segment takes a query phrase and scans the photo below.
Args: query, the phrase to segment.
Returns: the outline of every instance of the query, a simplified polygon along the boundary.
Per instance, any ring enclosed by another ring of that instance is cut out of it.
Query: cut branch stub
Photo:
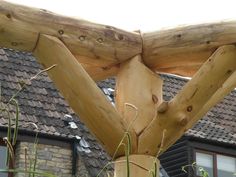
[[[120,115],[110,103],[105,96],[97,86],[95,82],[93,81],[71,53],[61,41],[55,37],[50,36],[46,35],[40,35],[38,43],[34,52],[34,54],[44,67],[48,67],[54,64],[58,65],[54,69],[48,72],[48,74],[62,94],[69,103],[72,108],[80,117],[80,118],[103,145],[109,154],[111,155],[115,152],[117,147],[125,133],[126,127],[122,124]],[[124,151],[121,147],[116,155],[124,155]]]
[[[236,77],[234,73],[236,69],[236,47],[232,45],[221,47],[208,59],[194,76],[173,99],[169,102],[167,111],[163,113],[158,113],[156,118],[148,128],[146,128],[139,138],[139,152],[153,155],[157,153],[158,147],[162,146],[162,152],[164,151],[180,138],[184,133],[186,131],[191,127],[213,106],[224,96],[229,93],[235,84],[235,82],[232,78]],[[222,88],[226,83],[228,90],[223,91]],[[209,105],[205,108],[203,107]],[[166,130],[164,134],[162,133]],[[163,144],[161,143],[163,140]]]
[[[141,56],[137,56],[128,61],[122,64],[117,76],[116,85],[116,106],[119,111],[123,116],[123,121],[127,124],[132,124],[131,128],[132,127],[135,131],[138,136],[150,123],[156,116],[156,110],[158,106],[162,101],[162,85],[163,81],[159,76],[148,68],[141,62]],[[126,103],[133,105],[136,109],[126,105]]]

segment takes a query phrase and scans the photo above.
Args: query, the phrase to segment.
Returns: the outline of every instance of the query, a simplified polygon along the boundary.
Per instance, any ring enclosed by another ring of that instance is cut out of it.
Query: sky
[[[45,9],[68,16],[82,18],[94,22],[113,26],[124,29],[129,31],[140,30],[143,32],[152,31],[164,28],[175,27],[180,25],[197,24],[202,23],[236,19],[236,0],[7,0],[12,2]]]

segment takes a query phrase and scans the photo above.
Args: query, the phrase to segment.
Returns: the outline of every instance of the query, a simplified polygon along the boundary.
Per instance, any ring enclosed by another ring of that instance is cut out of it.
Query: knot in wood
[[[191,105],[187,107],[187,111],[190,112],[192,111],[193,107]]]
[[[184,116],[179,119],[179,123],[182,127],[183,126],[187,125],[188,121],[188,117],[186,116]]]
[[[152,94],[152,100],[154,104],[157,104],[158,102],[158,97],[156,95]]]
[[[123,40],[124,38],[125,37],[121,34],[115,34],[115,38],[118,40]]]
[[[86,36],[82,35],[80,37],[79,35],[79,40],[82,41],[84,41],[86,38]]]
[[[105,41],[101,38],[99,38],[98,37],[97,42],[102,43]]]
[[[16,42],[11,42],[12,47],[13,46],[17,46],[19,44]]]
[[[7,15],[6,13],[6,17],[10,19],[11,18],[11,14],[9,12]]]
[[[158,108],[157,109],[158,113],[165,113],[168,109],[168,102],[162,102]]]
[[[65,32],[61,29],[57,32],[61,35],[65,34],[63,33]]]

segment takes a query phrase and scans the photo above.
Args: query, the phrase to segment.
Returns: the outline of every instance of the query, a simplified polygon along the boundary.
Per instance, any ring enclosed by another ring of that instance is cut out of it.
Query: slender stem
[[[14,99],[13,98],[11,102],[15,105],[16,110],[15,125],[14,133],[12,142],[12,146],[14,146],[16,144],[18,132],[18,128],[19,114],[19,106],[16,100]]]

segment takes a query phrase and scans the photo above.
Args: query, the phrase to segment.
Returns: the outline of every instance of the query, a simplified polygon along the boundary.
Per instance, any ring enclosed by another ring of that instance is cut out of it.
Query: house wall
[[[182,138],[179,140],[173,145],[165,152],[160,156],[160,161],[163,167],[166,171],[169,176],[172,177],[189,177],[191,176],[191,172],[190,174],[189,171],[190,170],[192,169],[186,168],[186,170],[188,173],[185,173],[182,169],[183,166],[188,165],[191,163],[189,159],[190,151],[188,144],[188,140],[184,138]]]
[[[37,170],[41,170],[45,172],[49,172],[53,174],[58,177],[71,177],[72,175],[72,149],[53,145],[38,144],[37,149],[37,163],[36,168]],[[15,159],[16,157],[15,164],[16,168],[26,169],[25,168],[25,149],[27,149],[28,158],[27,159],[27,165],[29,168],[29,158],[34,159],[33,153],[34,149],[34,145],[33,143],[25,142],[21,142],[17,144],[15,152]],[[78,157],[77,168],[78,173],[76,176],[84,177],[88,177],[89,176],[83,162]],[[25,177],[25,174],[18,174],[14,176],[17,177]]]

